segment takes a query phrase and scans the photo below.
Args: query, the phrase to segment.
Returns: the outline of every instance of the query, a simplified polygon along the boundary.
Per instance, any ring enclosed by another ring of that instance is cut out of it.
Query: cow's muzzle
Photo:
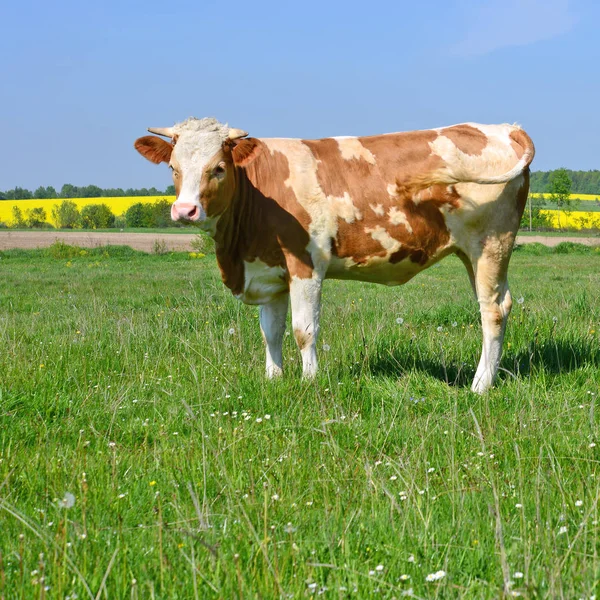
[[[182,220],[197,221],[200,217],[200,208],[196,204],[188,202],[174,202],[171,208],[171,216],[174,221]]]

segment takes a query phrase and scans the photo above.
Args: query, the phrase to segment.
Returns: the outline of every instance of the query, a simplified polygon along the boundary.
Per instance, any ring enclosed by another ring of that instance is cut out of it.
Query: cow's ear
[[[246,138],[233,141],[232,154],[234,162],[237,166],[244,167],[248,165],[262,152],[263,144],[257,138]]]
[[[173,148],[172,144],[156,136],[144,136],[135,141],[134,146],[137,151],[148,160],[156,164],[163,162],[168,164],[170,160]]]

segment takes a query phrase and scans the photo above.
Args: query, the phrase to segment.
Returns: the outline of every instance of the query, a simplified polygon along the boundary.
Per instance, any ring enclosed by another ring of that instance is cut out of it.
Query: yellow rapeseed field
[[[170,202],[174,201],[175,196],[161,196],[80,198],[71,199],[79,209],[90,204],[107,204],[115,215],[122,215],[132,205],[138,203],[153,203],[157,201],[166,199]],[[568,227],[579,229],[586,228],[600,228],[600,212],[572,211],[567,218],[566,213],[553,210],[543,210],[542,213],[550,215],[553,228]],[[0,221],[9,225],[13,225],[13,217],[12,210],[14,205],[20,208],[24,217],[26,217],[28,209],[43,207],[46,211],[48,222],[52,223],[52,208],[64,199],[33,199],[31,200],[10,200],[0,201]],[[598,196],[578,194],[573,194],[572,197],[582,200],[595,200]],[[548,193],[543,195],[547,197]]]
[[[577,229],[589,229],[596,228],[600,229],[600,212],[576,211],[571,211],[568,215],[562,211],[552,210],[542,210],[541,213],[550,216],[552,227],[557,228],[562,228],[567,227]]]
[[[153,203],[159,200],[163,200],[174,201],[175,196],[164,196],[123,197],[76,198],[68,200],[75,202],[79,210],[84,206],[92,204],[104,204],[108,205],[113,213],[117,216],[121,215],[126,212],[129,207],[137,203]],[[0,222],[11,225],[13,222],[13,207],[16,206],[21,210],[24,217],[29,209],[40,207],[45,209],[47,216],[47,221],[52,223],[52,208],[56,205],[61,203],[65,199],[34,199],[30,200],[8,200],[0,201]]]

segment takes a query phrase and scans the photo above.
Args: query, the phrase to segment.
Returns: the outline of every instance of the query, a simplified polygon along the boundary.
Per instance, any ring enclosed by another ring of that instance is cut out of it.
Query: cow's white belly
[[[447,250],[440,252],[438,256],[434,257],[424,266],[413,262],[408,258],[394,264],[390,263],[387,259],[374,259],[365,264],[358,265],[350,259],[343,259],[332,257],[325,278],[334,279],[351,280],[382,284],[390,286],[401,285],[407,282],[416,275],[447,255]]]
[[[285,276],[285,270],[281,267],[270,267],[258,259],[251,262],[244,262],[244,292],[235,297],[247,304],[264,304],[269,302],[289,288]]]

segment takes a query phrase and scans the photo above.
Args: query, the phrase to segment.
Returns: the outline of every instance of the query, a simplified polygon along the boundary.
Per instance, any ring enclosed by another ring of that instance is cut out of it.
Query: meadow
[[[598,593],[600,577],[600,434],[597,410],[600,388],[600,251],[570,245],[552,250],[535,245],[514,252],[510,275],[514,303],[498,385],[484,397],[469,390],[482,342],[477,308],[462,263],[451,257],[399,288],[331,281],[325,285],[320,343],[320,373],[314,382],[300,380],[301,362],[291,335],[285,341],[286,372],[282,381],[266,381],[257,308],[239,304],[221,284],[213,256],[196,259],[187,254],[146,255],[122,246],[83,250],[58,244],[46,250],[0,251],[0,598],[333,598],[548,598],[590,598]]]

